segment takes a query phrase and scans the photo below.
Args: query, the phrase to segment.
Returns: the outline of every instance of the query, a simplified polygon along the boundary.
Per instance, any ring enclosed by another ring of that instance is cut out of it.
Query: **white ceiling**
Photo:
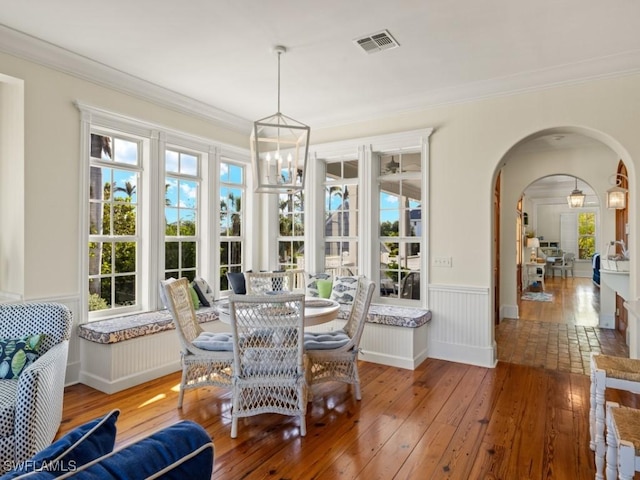
[[[271,47],[281,44],[290,50],[282,58],[282,112],[313,127],[330,126],[432,106],[640,71],[640,2],[636,0],[483,0],[375,0],[361,1],[327,0],[314,2],[295,0],[114,0],[99,2],[91,0],[0,0],[0,50],[71,70],[78,69],[77,58],[71,63],[69,51],[93,61],[82,69],[83,77],[103,81],[122,81],[122,72],[138,78],[126,88],[136,88],[142,96],[159,86],[169,90],[164,99],[180,93],[181,102],[242,129],[252,121],[275,113],[277,104],[277,58]],[[354,44],[353,39],[387,29],[399,43],[401,47],[369,55]],[[31,46],[34,39],[15,34],[15,30],[49,43],[46,55],[35,55]],[[107,76],[105,66],[118,70]],[[156,85],[145,88],[142,79]],[[51,45],[67,50],[62,53]]]

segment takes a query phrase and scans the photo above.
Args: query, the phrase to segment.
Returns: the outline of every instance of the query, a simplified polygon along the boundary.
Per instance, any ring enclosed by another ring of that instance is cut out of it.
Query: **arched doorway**
[[[617,172],[618,162],[622,159],[629,169],[633,170],[633,165],[623,149],[614,141],[597,132],[574,127],[547,129],[528,136],[513,146],[501,160],[494,176],[494,190],[499,192],[499,207],[494,209],[494,250],[494,287],[496,305],[495,312],[501,318],[518,318],[517,261],[516,244],[516,205],[523,190],[536,179],[552,175],[561,174],[582,178],[592,186],[600,204],[601,218],[599,228],[598,249],[602,250],[610,236],[615,236],[616,214],[604,208],[604,196],[610,187],[609,178]]]

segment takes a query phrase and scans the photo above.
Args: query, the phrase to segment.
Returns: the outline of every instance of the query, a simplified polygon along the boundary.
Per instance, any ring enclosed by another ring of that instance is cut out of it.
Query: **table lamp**
[[[530,237],[532,238],[527,238],[527,248],[531,248],[531,251],[530,262],[536,262],[537,256],[537,249],[540,245],[539,239],[536,237]]]

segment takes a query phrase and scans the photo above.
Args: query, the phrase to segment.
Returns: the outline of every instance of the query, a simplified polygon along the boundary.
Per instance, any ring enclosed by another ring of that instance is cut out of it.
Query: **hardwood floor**
[[[591,351],[626,357],[630,354],[625,340],[619,332],[611,329],[601,329],[597,326],[599,319],[599,291],[589,278],[565,278],[556,277],[546,279],[544,292],[552,294],[552,302],[519,300],[520,320],[504,319],[496,329],[496,340],[498,347],[498,360],[513,363],[540,366],[567,372],[589,374],[589,359]]]
[[[212,436],[215,446],[215,466],[212,479],[446,479],[594,479],[593,453],[589,449],[588,417],[589,405],[589,376],[540,364],[520,364],[501,361],[491,369],[433,359],[429,359],[413,371],[360,362],[363,401],[355,400],[350,386],[334,383],[313,387],[314,399],[307,407],[307,437],[300,437],[297,419],[267,414],[240,420],[237,439],[230,439],[230,391],[211,387],[186,392],[183,410],[176,409],[179,372],[110,396],[83,385],[70,386],[66,390],[61,434],[114,408],[120,408],[117,446],[123,446],[153,431],[182,419],[190,419],[202,424]],[[574,308],[565,304],[524,306],[522,311],[544,309],[539,320],[519,320],[561,325],[564,311],[575,325],[592,322],[579,306],[595,300],[583,297]],[[610,390],[607,397],[630,406],[640,406],[636,396]],[[504,351],[508,346],[500,342],[497,349]]]

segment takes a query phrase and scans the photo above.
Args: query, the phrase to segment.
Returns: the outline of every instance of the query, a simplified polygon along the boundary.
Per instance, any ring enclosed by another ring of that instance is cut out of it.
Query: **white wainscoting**
[[[493,368],[497,361],[497,354],[493,331],[493,322],[488,288],[442,285],[429,285],[429,308],[432,313],[432,319],[429,325],[428,341],[429,345],[429,357]]]
[[[107,344],[101,344],[76,337],[80,342],[81,350],[82,368],[80,374],[80,382],[106,393],[111,394],[180,370],[180,346],[177,334],[174,330],[168,330],[115,343]],[[204,330],[215,332],[230,331],[230,326],[219,321],[215,321],[200,324]]]
[[[360,360],[413,370],[428,357],[428,330],[430,322],[416,328],[393,326],[368,322],[364,328],[360,344]],[[343,327],[346,321],[338,319],[328,323],[308,328],[313,331],[332,331]]]

